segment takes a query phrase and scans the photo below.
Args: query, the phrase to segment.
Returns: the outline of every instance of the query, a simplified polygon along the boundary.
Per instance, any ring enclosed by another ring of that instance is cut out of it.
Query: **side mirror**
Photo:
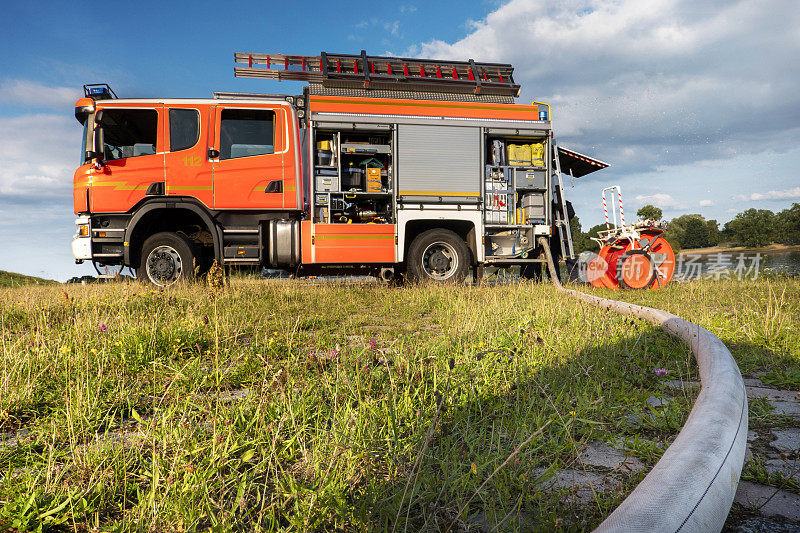
[[[101,125],[103,117],[103,110],[96,111],[94,122],[95,122],[94,133],[94,145],[91,157],[93,158],[97,158],[100,165],[104,164],[104,131]],[[87,157],[90,155],[87,152]]]
[[[99,163],[102,164],[104,163],[104,131],[102,126],[96,125],[94,133],[94,144],[93,157],[97,158]]]

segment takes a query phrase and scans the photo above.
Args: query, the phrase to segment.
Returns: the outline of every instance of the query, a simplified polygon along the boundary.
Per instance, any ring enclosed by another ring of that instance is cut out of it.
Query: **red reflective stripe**
[[[252,55],[249,55],[248,58],[248,65],[251,69],[252,67]]]
[[[455,67],[453,67],[452,76],[453,79],[458,79],[458,75],[457,71]]]
[[[356,60],[353,61],[354,73],[358,73],[358,65]]]
[[[438,78],[442,78],[442,75],[441,70],[439,66],[437,66],[436,71],[436,77]]]
[[[285,59],[285,70],[289,70],[289,60],[287,56]]]
[[[339,73],[341,73],[341,65],[340,60],[337,59],[336,64],[338,74]]]
[[[375,73],[375,69],[374,64],[373,62],[369,62],[370,68],[370,72],[374,74]]]
[[[267,56],[266,61],[267,69],[270,69],[270,58],[271,57]]]
[[[475,79],[474,76],[472,69],[468,69],[468,78],[469,80],[473,80]]]
[[[306,71],[306,59],[304,56],[302,59],[302,70]]]
[[[391,75],[393,74],[391,64],[389,63],[387,63],[387,74]]]
[[[403,65],[404,71],[404,75],[406,76],[410,76],[409,70],[407,65],[405,64]]]
[[[422,77],[426,77],[426,72],[425,74],[424,66],[422,65],[420,65],[420,76]]]

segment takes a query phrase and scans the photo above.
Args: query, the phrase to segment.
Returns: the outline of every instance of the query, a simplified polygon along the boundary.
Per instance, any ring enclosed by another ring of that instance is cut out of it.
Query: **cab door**
[[[207,150],[212,136],[212,119],[209,115],[209,108],[190,104],[173,104],[163,113],[166,123],[164,130],[167,135],[165,143],[167,150],[165,154],[165,194],[195,197],[211,209],[213,205],[212,176],[212,163],[207,160]]]
[[[215,209],[281,209],[285,207],[284,196],[286,191],[284,161],[286,141],[283,135],[281,105],[224,104],[215,106],[213,110],[215,128],[214,143],[209,152],[213,167],[213,203]]]
[[[94,212],[126,212],[144,197],[150,185],[164,181],[164,139],[162,114],[164,105],[154,104],[147,107],[127,107],[111,105],[105,107],[99,125],[104,130],[104,163],[101,169],[92,173],[90,192],[90,209]]]

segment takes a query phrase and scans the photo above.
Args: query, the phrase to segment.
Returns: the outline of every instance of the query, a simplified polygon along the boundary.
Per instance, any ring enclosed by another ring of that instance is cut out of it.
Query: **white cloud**
[[[766,11],[758,0],[721,3],[706,0],[573,0],[569,2],[549,2],[545,0],[512,0],[473,24],[469,35],[451,44],[435,39],[408,50],[426,57],[508,62],[515,66],[515,80],[523,86],[522,101],[543,100],[553,104],[553,119],[561,140],[589,151],[627,174],[702,160],[703,164],[744,152],[765,149],[787,150],[795,141],[786,132],[795,127],[800,109],[800,93],[795,89],[800,75],[800,42],[796,31],[800,18],[794,0],[775,0]]]
[[[764,193],[753,193],[749,195],[739,195],[734,198],[740,200],[749,200],[753,201],[772,200],[800,199],[800,186],[783,190],[771,190]]]
[[[39,108],[49,108],[63,110],[72,108],[77,99],[84,95],[80,90],[72,87],[54,87],[46,86],[34,81],[15,79],[7,79],[0,82],[0,102],[12,105]]]
[[[15,198],[27,201],[49,203],[52,198],[61,198],[71,203],[72,175],[77,166],[80,153],[81,131],[79,123],[68,115],[32,114],[0,119],[0,198]]]
[[[399,21],[390,21],[392,22],[388,22],[384,23],[384,29],[390,32],[390,34],[394,36],[398,36],[400,24]]]
[[[702,207],[710,207],[714,205],[714,202],[710,200],[707,199],[699,201],[699,206]]]
[[[399,10],[400,12],[406,14],[411,14],[417,11],[417,7],[414,5],[410,4],[400,5]]]
[[[684,207],[669,194],[663,193],[656,193],[651,195],[638,195],[634,198],[640,202],[646,204],[651,204],[663,208],[680,208]]]

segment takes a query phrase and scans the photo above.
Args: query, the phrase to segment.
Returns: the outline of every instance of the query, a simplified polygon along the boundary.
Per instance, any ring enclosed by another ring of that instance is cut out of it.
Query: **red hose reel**
[[[671,281],[675,268],[675,255],[670,245],[663,236],[666,226],[662,223],[650,220],[640,221],[633,225],[625,226],[620,186],[603,189],[603,202],[605,213],[607,230],[599,232],[598,238],[592,238],[601,245],[599,253],[587,264],[587,280],[596,287],[635,289],[659,289]],[[617,223],[617,212],[612,203],[613,227],[609,221],[605,192],[616,189],[619,201],[619,216],[620,224]]]

